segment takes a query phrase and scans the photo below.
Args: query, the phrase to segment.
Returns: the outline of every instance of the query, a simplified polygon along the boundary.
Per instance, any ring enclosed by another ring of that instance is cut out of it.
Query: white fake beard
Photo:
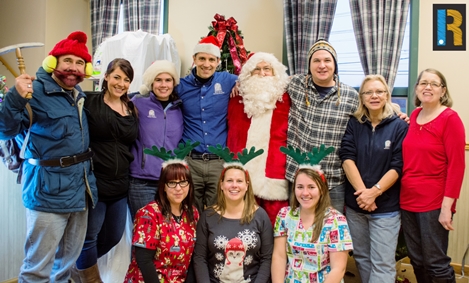
[[[240,90],[240,94],[243,98],[244,107],[244,111],[248,116],[249,118],[264,113],[269,110],[272,110],[276,108],[276,102],[282,100],[282,96],[285,90],[285,84],[279,82],[278,78],[272,76],[262,77],[255,75],[246,80],[241,82],[239,90]]]

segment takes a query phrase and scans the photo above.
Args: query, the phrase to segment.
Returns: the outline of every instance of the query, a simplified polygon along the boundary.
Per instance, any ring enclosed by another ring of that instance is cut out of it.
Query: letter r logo
[[[459,50],[466,51],[466,4],[433,4],[433,50]]]

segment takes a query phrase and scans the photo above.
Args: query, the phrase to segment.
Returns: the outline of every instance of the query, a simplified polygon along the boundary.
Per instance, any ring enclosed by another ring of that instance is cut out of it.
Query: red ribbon
[[[235,35],[236,39],[237,46],[239,49],[240,56],[242,64],[243,62],[244,64],[247,60],[247,54],[242,37],[239,35],[238,30],[237,21],[232,17],[229,18],[227,22],[228,22],[229,29],[233,31]]]
[[[241,67],[247,60],[247,54],[246,50],[244,46],[243,40],[239,34],[238,30],[237,21],[231,16],[227,21],[223,15],[216,14],[213,18],[217,21],[212,21],[212,25],[214,29],[217,33],[217,39],[222,46],[227,33],[229,36],[228,43],[230,52],[235,68],[235,74],[237,75],[240,73]],[[236,40],[233,39],[232,32]],[[239,57],[238,54],[238,48],[239,50]]]
[[[221,47],[224,41],[224,39],[226,35],[226,21],[223,15],[216,14],[214,17],[216,21],[212,21],[212,25],[215,31],[217,31],[217,35],[216,37]]]
[[[235,42],[234,41],[233,37],[230,36],[228,40],[230,53],[233,61],[234,69],[234,73],[235,75],[239,75],[241,70],[242,63],[238,55]]]

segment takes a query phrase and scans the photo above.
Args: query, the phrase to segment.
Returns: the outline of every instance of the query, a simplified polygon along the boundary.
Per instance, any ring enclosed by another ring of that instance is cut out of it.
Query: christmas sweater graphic
[[[216,259],[220,262],[215,265],[214,272],[215,277],[219,279],[223,283],[238,283],[251,282],[250,278],[244,279],[244,268],[253,263],[253,256],[248,252],[255,249],[259,243],[258,238],[255,232],[246,229],[237,233],[237,237],[230,239],[222,235],[217,236],[214,241],[214,247],[220,251],[215,254]]]

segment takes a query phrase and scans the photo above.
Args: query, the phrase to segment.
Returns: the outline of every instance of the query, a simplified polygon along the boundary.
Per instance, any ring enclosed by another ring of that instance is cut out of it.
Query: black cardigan
[[[122,116],[118,113],[112,110],[103,100],[103,93],[87,93],[87,98],[85,101],[85,107],[88,118],[90,137],[90,146],[95,153],[93,158],[94,172],[97,179],[99,201],[116,200],[127,196],[129,184],[128,176],[130,163],[134,158],[130,151],[130,147],[138,136],[138,119],[132,115]]]

